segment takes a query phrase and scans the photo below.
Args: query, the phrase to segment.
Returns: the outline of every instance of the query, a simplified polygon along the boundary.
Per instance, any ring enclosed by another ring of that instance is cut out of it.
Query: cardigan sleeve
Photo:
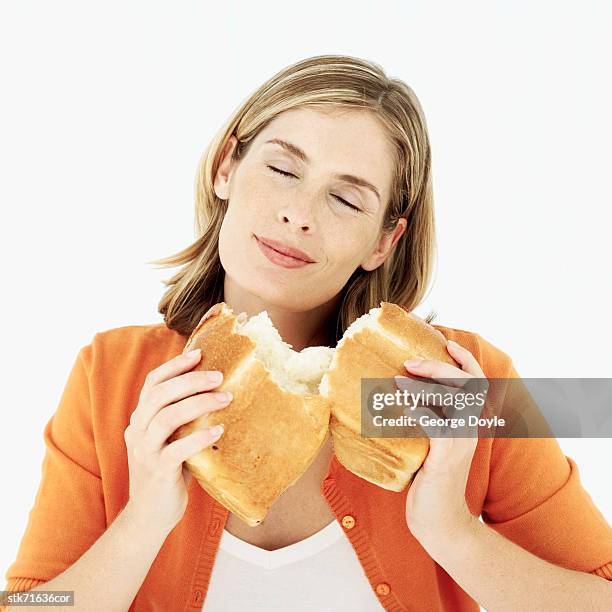
[[[45,425],[44,432],[45,455],[42,464],[41,479],[16,558],[5,574],[6,591],[26,591],[54,578],[76,562],[107,528],[101,475],[97,455],[91,412],[89,376],[92,354],[91,344],[80,349],[69,375],[57,409]]]
[[[492,445],[489,484],[482,512],[482,520],[496,531],[537,556],[562,567],[591,573],[612,581],[612,529],[581,483],[578,466],[573,459],[564,455],[556,438],[507,437],[494,439]],[[512,366],[510,378],[519,378]]]

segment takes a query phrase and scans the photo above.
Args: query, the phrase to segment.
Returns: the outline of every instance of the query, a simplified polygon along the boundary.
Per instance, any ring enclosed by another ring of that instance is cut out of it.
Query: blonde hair
[[[392,232],[401,216],[407,219],[406,229],[383,264],[369,272],[358,266],[343,288],[334,329],[329,329],[330,340],[335,344],[354,320],[385,301],[396,303],[411,311],[423,300],[432,275],[435,247],[435,238],[430,145],[424,114],[414,91],[401,80],[389,78],[378,64],[355,57],[340,55],[319,55],[302,60],[283,69],[264,83],[234,112],[212,140],[200,159],[195,182],[195,227],[197,238],[194,243],[176,254],[150,263],[168,267],[185,264],[169,281],[163,281],[168,288],[157,306],[168,327],[188,337],[210,306],[223,300],[224,274],[218,251],[218,239],[227,204],[215,194],[213,184],[223,147],[232,134],[238,139],[232,158],[237,160],[246,153],[251,142],[268,123],[282,112],[299,107],[334,110],[340,108],[368,110],[378,118],[395,148],[395,165],[391,190],[381,227],[384,232]],[[436,314],[430,313],[426,319],[429,323]]]

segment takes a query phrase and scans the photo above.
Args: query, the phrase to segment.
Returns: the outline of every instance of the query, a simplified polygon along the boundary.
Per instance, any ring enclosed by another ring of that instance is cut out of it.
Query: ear
[[[390,233],[381,232],[378,242],[374,251],[361,263],[361,267],[367,271],[372,271],[381,265],[391,253],[394,246],[406,229],[407,221],[404,217],[398,219],[395,229]]]
[[[221,152],[218,169],[214,181],[214,190],[216,194],[220,199],[225,200],[229,199],[229,185],[232,171],[233,171],[231,158],[238,141],[235,135],[231,135],[226,142]]]

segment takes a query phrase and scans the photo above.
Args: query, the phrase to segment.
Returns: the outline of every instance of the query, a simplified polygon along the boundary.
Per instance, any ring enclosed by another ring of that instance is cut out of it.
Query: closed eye
[[[298,178],[291,173],[286,172],[272,166],[268,165],[266,166],[274,172],[279,174],[287,178]],[[336,194],[331,194],[332,196],[345,205],[361,213],[361,209],[340,197],[335,195]]]

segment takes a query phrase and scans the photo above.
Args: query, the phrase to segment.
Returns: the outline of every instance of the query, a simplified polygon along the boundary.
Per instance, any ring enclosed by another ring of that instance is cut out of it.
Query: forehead
[[[283,153],[283,149],[277,145],[265,143],[272,138],[279,138],[296,145],[306,153],[312,165],[333,173],[346,173],[361,176],[376,185],[384,198],[388,195],[393,168],[393,147],[383,127],[377,118],[371,112],[349,109],[332,109],[323,111],[309,108],[298,108],[283,112],[274,118],[258,135],[254,142],[257,150]]]

